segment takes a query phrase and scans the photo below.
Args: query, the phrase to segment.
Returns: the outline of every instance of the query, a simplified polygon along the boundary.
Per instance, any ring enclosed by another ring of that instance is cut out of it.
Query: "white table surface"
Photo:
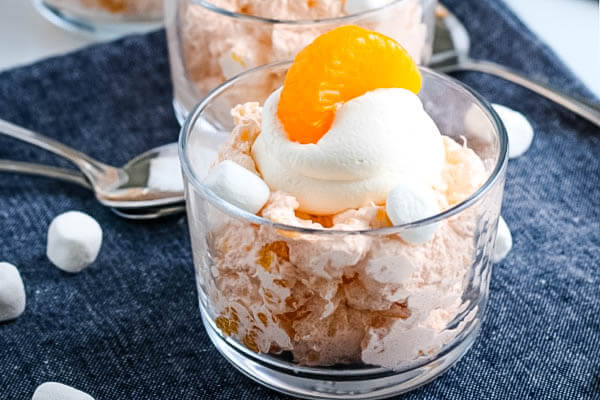
[[[543,38],[584,83],[600,97],[600,36],[598,0],[505,0],[513,9],[531,28],[535,32]],[[29,0],[0,0],[0,70],[33,62],[49,56],[60,54],[85,46],[93,42],[90,38],[63,31],[48,22],[36,13]]]

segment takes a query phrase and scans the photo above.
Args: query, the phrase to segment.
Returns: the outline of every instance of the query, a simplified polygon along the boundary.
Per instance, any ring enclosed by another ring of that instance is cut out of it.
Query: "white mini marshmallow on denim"
[[[57,382],[46,382],[37,387],[33,395],[32,400],[95,400],[90,395],[74,388]]]
[[[534,135],[534,131],[532,125],[524,115],[507,107],[497,104],[493,104],[493,107],[500,117],[506,129],[509,140],[509,158],[516,158],[524,154],[530,148]]]
[[[25,311],[26,296],[23,282],[19,272],[16,267],[11,264],[4,262],[0,262],[0,322],[5,321],[12,320],[20,316]]]
[[[49,227],[47,241],[47,255],[51,262],[61,270],[72,273],[76,273],[81,271],[95,261],[100,249],[102,242],[102,229],[96,220],[87,214],[77,211],[69,211],[54,218]]]
[[[495,242],[493,255],[492,256],[492,262],[497,263],[503,260],[511,250],[513,243],[512,239],[512,235],[508,226],[503,218],[499,217],[496,240]]]
[[[242,209],[255,214],[260,211],[269,198],[270,190],[266,183],[259,177],[245,168],[230,160],[226,160],[221,162],[212,168],[205,179],[204,184],[210,188],[215,194],[224,200],[237,206]]]

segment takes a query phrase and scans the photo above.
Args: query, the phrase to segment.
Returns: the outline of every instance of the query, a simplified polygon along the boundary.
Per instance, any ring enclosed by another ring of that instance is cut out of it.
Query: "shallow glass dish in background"
[[[441,133],[467,145],[482,159],[488,178],[480,189],[463,202],[437,215],[409,225],[361,231],[336,231],[328,229],[310,229],[278,224],[242,210],[218,197],[202,183],[220,147],[234,126],[229,112],[233,106],[251,101],[263,103],[273,88],[280,86],[290,63],[285,62],[259,67],[241,74],[217,88],[192,110],[182,129],[180,137],[180,158],[184,174],[188,218],[201,314],[206,331],[220,353],[242,373],[270,388],[299,397],[326,399],[371,399],[388,397],[411,390],[437,377],[458,360],[474,343],[485,313],[491,273],[491,257],[501,205],[507,160],[507,136],[501,122],[485,100],[457,81],[422,68],[423,84],[419,96]],[[354,304],[378,297],[384,288],[364,277],[369,266],[383,263],[393,283],[410,294],[390,304],[389,309],[370,309]],[[433,225],[446,232],[421,245],[410,245],[398,239],[397,232]],[[339,300],[335,309],[323,314],[315,304],[321,300],[320,284],[337,292],[330,298]],[[310,272],[315,265],[337,265],[345,275],[329,278]],[[362,249],[354,258],[339,250],[348,244],[354,244]],[[377,260],[378,249],[393,245],[393,252]],[[403,286],[408,276],[415,277],[420,284]],[[428,254],[438,254],[434,260]]]
[[[224,1],[186,0],[166,0],[165,5],[165,23],[167,31],[171,71],[174,90],[174,107],[178,120],[182,123],[189,110],[195,105],[213,88],[241,72],[254,67],[274,62],[292,59],[297,53],[319,35],[342,25],[354,24],[383,33],[395,39],[404,46],[419,64],[426,64],[431,55],[434,29],[436,0],[392,0],[386,5],[375,9],[354,14],[315,20],[291,19],[294,10],[277,9],[275,1],[268,17],[234,12],[216,6]],[[313,7],[315,0],[297,0],[298,4],[309,4],[308,8]]]
[[[48,20],[62,28],[91,35],[101,39],[112,39],[127,34],[144,32],[162,27],[163,19],[163,0],[32,0],[39,12]]]

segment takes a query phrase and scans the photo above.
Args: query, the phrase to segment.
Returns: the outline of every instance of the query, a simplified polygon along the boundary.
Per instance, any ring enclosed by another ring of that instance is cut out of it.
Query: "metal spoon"
[[[118,216],[126,219],[142,221],[149,220],[158,219],[179,214],[185,213],[186,209],[185,205],[173,205],[171,206],[154,207],[138,209],[127,209],[111,208],[111,211]]]
[[[45,165],[7,160],[0,160],[0,172],[8,172],[21,173],[52,178],[76,184],[90,190],[94,190],[84,175],[79,172],[63,168],[54,167]],[[136,209],[130,208],[110,208],[115,214],[123,218],[134,220],[148,220],[160,218],[185,212],[185,205],[171,205],[173,206],[152,207],[148,207]]]
[[[75,164],[81,171],[91,185],[98,200],[103,204],[110,207],[129,208],[154,207],[168,205],[184,201],[183,189],[163,189],[149,186],[151,163],[159,163],[178,162],[177,151],[177,144],[173,143],[152,149],[134,158],[120,168],[113,167],[100,162],[83,153],[54,140],[6,121],[0,119],[0,133],[45,149],[67,159]],[[178,175],[175,179],[181,179]]]
[[[429,66],[437,71],[446,73],[460,71],[473,71],[485,73],[513,82],[553,101],[600,127],[600,105],[568,95],[544,83],[536,81],[514,70],[502,65],[488,61],[476,60],[469,57],[470,43],[469,35],[463,24],[450,12],[444,6],[438,6],[434,42],[434,54],[430,62]]]

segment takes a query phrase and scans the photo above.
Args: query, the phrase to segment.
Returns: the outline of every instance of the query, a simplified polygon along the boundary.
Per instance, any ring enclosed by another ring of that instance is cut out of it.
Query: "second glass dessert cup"
[[[435,21],[434,13],[437,0],[391,0],[384,6],[350,15],[312,20],[302,19],[291,19],[289,10],[281,10],[287,18],[278,19],[235,12],[215,6],[214,1],[202,0],[170,0],[165,2],[165,22],[167,33],[171,73],[174,91],[174,108],[178,121],[182,123],[190,109],[201,100],[210,90],[239,73],[257,66],[291,59],[305,46],[321,34],[343,25],[356,25],[380,32],[399,41],[419,64],[426,64],[431,56]]]
[[[161,27],[163,22],[163,0],[32,0],[34,5],[41,15],[54,24],[64,29],[78,32],[102,39],[112,39],[126,34],[146,32]]]
[[[263,385],[298,397],[321,399],[370,399],[385,398],[411,390],[437,377],[457,361],[475,341],[485,313],[491,273],[491,259],[502,198],[507,158],[507,137],[503,125],[487,103],[461,83],[422,68],[423,86],[419,94],[426,110],[443,134],[468,145],[483,161],[488,175],[485,184],[465,201],[437,215],[407,225],[359,231],[342,231],[310,229],[278,224],[242,210],[218,197],[202,183],[219,147],[234,126],[229,112],[235,105],[252,101],[263,103],[272,90],[281,84],[289,62],[260,67],[242,74],[215,89],[190,114],[180,135],[180,155],[185,181],[188,217],[201,313],[207,333],[221,354],[240,371]],[[410,245],[399,239],[397,233],[436,224],[438,231],[431,241],[419,245]]]

